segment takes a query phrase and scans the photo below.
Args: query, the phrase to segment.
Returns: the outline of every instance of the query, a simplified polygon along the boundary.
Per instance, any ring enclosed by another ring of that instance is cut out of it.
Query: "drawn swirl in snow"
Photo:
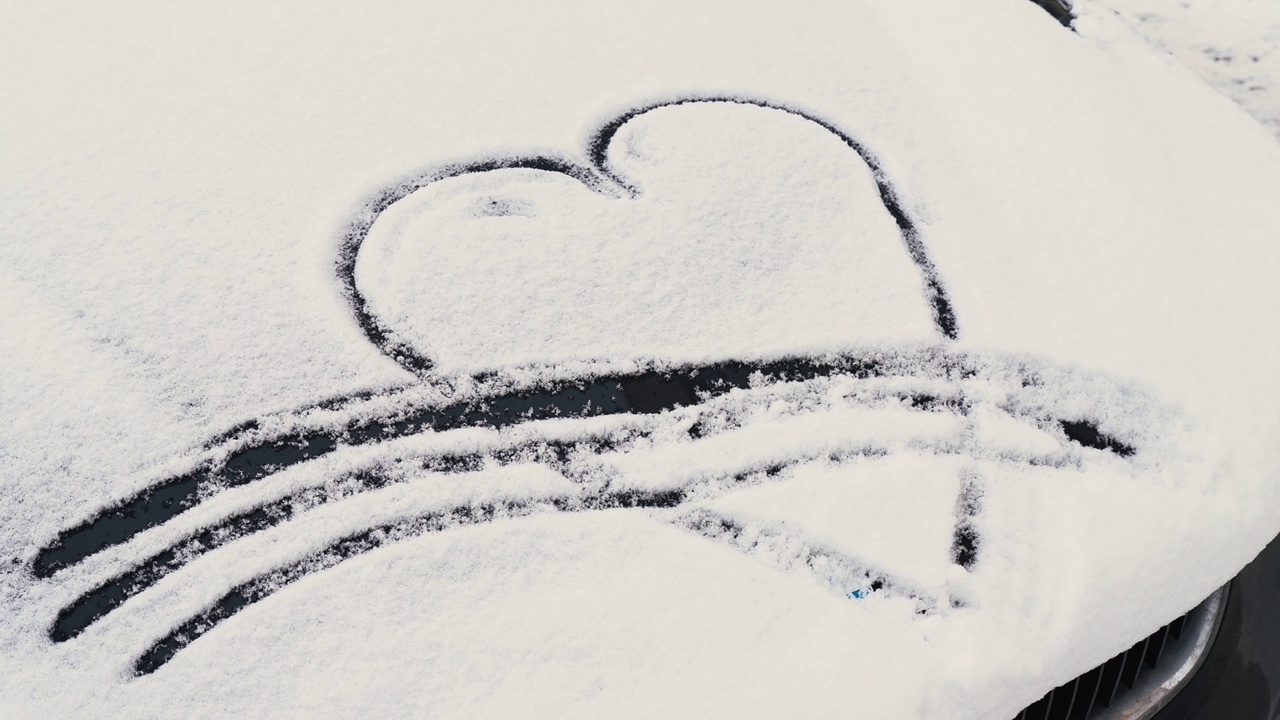
[[[371,342],[418,378],[398,390],[332,399],[295,412],[248,422],[208,442],[195,466],[87,519],[38,552],[33,574],[87,585],[51,624],[53,641],[69,640],[211,551],[279,529],[319,533],[309,548],[251,575],[195,616],[158,634],[132,664],[135,674],[151,673],[218,623],[304,576],[397,540],[452,528],[550,513],[636,511],[812,579],[866,607],[885,598],[929,615],[972,603],[934,570],[923,572],[859,550],[857,542],[767,510],[787,503],[787,487],[832,495],[872,503],[876,484],[910,481],[944,504],[940,565],[970,570],[982,562],[984,475],[994,469],[1076,469],[1104,462],[1140,467],[1146,455],[1177,442],[1165,410],[1141,393],[1108,378],[1025,359],[964,354],[950,348],[960,326],[920,232],[876,157],[836,125],[776,104],[736,98],[701,98],[644,107],[609,121],[588,143],[585,162],[549,156],[513,157],[450,166],[393,184],[368,203],[349,227],[336,270],[354,315]],[[534,465],[560,479],[364,514],[360,527],[307,525],[319,513],[404,487]],[[936,515],[917,527],[894,518],[908,532],[938,532]],[[752,506],[745,491],[775,493]],[[465,316],[469,324],[449,323],[448,311]]]

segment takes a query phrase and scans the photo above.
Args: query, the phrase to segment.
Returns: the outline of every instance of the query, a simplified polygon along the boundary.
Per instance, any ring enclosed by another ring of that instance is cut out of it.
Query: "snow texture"
[[[525,168],[464,175],[426,187],[382,214],[361,249],[357,277],[376,312],[443,368],[485,370],[515,365],[644,356],[684,360],[755,356],[833,348],[853,337],[873,343],[931,340],[936,336],[920,273],[903,249],[899,228],[883,205],[869,167],[836,134],[798,115],[770,108],[747,108],[734,103],[698,103],[654,109],[625,124],[608,146],[610,167],[631,185],[636,198],[620,201],[563,175]],[[753,238],[788,238],[786,243],[752,243]],[[423,282],[429,277],[448,277],[450,282]],[[728,164],[727,173],[706,172]]]
[[[1156,2],[1152,0],[1108,0],[1107,4],[1133,23],[1135,31],[1173,55],[1224,95],[1234,101],[1273,133],[1280,137],[1280,4],[1272,0],[1181,0],[1177,2]]]
[[[1135,0],[1080,1],[1070,30],[1027,1],[612,5],[565,0],[554,4],[135,4],[107,9],[53,3],[13,10],[0,32],[3,163],[0,186],[0,710],[3,717],[1010,717],[1051,688],[1127,647],[1224,584],[1280,530],[1280,289],[1280,145],[1252,118],[1134,30],[1211,62],[1192,65],[1274,130],[1272,26],[1265,3],[1207,0],[1156,11]],[[1201,40],[1178,28],[1197,12],[1220,19],[1221,37]]]

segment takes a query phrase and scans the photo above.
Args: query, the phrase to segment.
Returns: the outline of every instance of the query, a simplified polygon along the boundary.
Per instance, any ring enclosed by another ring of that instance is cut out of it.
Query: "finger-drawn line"
[[[232,541],[282,523],[320,505],[341,500],[354,494],[378,489],[403,478],[378,464],[317,487],[310,487],[232,515],[194,533],[105,580],[60,611],[50,630],[50,638],[58,642],[70,639],[130,599],[197,558]],[[882,356],[879,363],[851,360],[823,363],[779,361],[770,365],[756,365],[753,372],[737,364],[724,364],[662,375],[650,374],[638,375],[630,399],[647,410],[685,406],[696,398],[705,401],[732,388],[745,388],[754,376],[756,384],[841,376],[831,367],[840,366],[853,377],[885,377],[881,373],[903,370]],[[590,488],[587,480],[576,476],[569,460],[573,453],[596,455],[608,451],[624,451],[630,442],[647,435],[647,430],[632,428],[629,438],[606,437],[578,438],[571,441],[526,441],[481,452],[416,455],[420,470],[457,473],[475,471],[486,463],[539,462],[581,485],[585,503],[570,509],[579,510],[596,507],[586,501],[597,494],[611,492],[607,486]],[[847,396],[846,402],[880,404],[891,401],[899,407],[967,416],[971,409],[964,395],[940,397],[904,386],[883,389],[861,400]],[[750,473],[718,477],[703,477],[680,488],[686,499],[706,499],[753,480],[749,476],[771,480],[797,464],[821,458],[803,453]],[[958,502],[953,559],[968,569],[976,557],[978,538],[973,516],[977,511],[978,484],[968,481]],[[1097,438],[1085,446],[1114,451],[1116,445],[1128,447],[1099,433],[1095,426],[1083,421],[1060,421],[1065,441],[1076,440],[1066,428],[1091,427]],[[692,438],[727,432],[739,426],[732,414],[720,418],[708,429],[700,418],[687,431]],[[913,369],[923,377],[966,376],[972,371],[952,357],[941,367]],[[884,451],[870,446],[857,450],[835,452],[823,459],[834,464]],[[935,454],[967,453],[971,448],[944,445],[928,449]],[[1006,461],[1035,464],[1044,460],[1006,458]],[[1044,424],[1042,420],[1023,418],[1029,422]]]
[[[274,527],[318,506],[343,499],[356,493],[375,490],[396,482],[395,476],[373,470],[356,473],[340,481],[299,491],[228,517],[181,540],[103,582],[60,611],[49,635],[56,642],[63,642],[76,636],[125,602],[196,559],[237,539]],[[464,472],[477,469],[483,464],[484,456],[477,453],[458,455],[444,455],[424,461],[422,469],[437,472]]]
[[[69,640],[134,597],[201,556],[245,536],[279,525],[319,506],[405,481],[412,475],[397,467],[380,466],[362,470],[322,486],[306,488],[231,516],[186,537],[99,584],[59,612],[49,635],[56,643]],[[533,441],[484,452],[455,453],[449,452],[418,457],[418,470],[440,473],[463,473],[479,471],[488,461],[500,465],[537,462],[561,473],[580,487],[582,503],[566,509],[573,511],[596,509],[592,499],[622,492],[592,478],[579,476],[570,463],[574,453],[616,451],[648,434],[638,431],[624,441],[611,438],[578,439],[558,442]],[[819,459],[822,454],[806,453],[750,471],[698,478],[679,488],[685,498],[704,500],[735,487],[778,479],[783,472],[799,464]],[[824,454],[827,461],[837,464],[883,452],[868,448]],[[941,411],[941,405],[929,410]]]
[[[150,674],[166,663],[178,652],[225,620],[247,607],[266,598],[285,586],[309,574],[332,567],[344,560],[394,542],[426,533],[531,514],[540,508],[531,504],[510,502],[486,504],[425,515],[383,525],[345,537],[295,563],[258,577],[232,589],[202,613],[187,621],[155,643],[135,661],[133,668],[135,675]]]
[[[223,490],[259,480],[289,467],[330,453],[341,447],[366,445],[416,434],[468,427],[506,428],[520,423],[551,418],[581,418],[628,413],[651,414],[688,405],[751,385],[753,375],[767,382],[810,379],[835,373],[864,377],[886,373],[900,360],[886,354],[861,357],[791,358],[758,363],[728,362],[586,379],[460,402],[444,407],[408,407],[396,416],[356,420],[339,432],[326,429],[303,429],[246,444],[231,451],[222,462],[204,464],[189,472],[159,483],[65,531],[38,552],[31,568],[36,576],[44,579],[105,549],[125,542],[143,531],[164,523]],[[958,364],[939,355],[933,360],[941,369]]]
[[[1061,429],[1069,439],[1083,446],[1111,452],[1121,457],[1131,457],[1137,450],[1131,445],[1123,442],[1102,432],[1095,424],[1087,420],[1081,419],[1079,420],[1064,420],[1060,422]]]
[[[748,526],[721,514],[700,508],[696,508],[675,519],[673,523],[709,539],[721,542],[751,556],[765,556],[781,569],[786,570],[802,565],[819,582],[847,598],[861,600],[877,593],[890,597],[906,597],[914,602],[917,615],[926,615],[936,611],[937,601],[899,578],[895,578],[845,553],[808,542],[795,533],[772,527]]]
[[[76,636],[125,602],[201,556],[238,539],[281,524],[317,507],[408,480],[415,473],[406,473],[401,467],[382,464],[354,472],[320,486],[305,488],[225,518],[182,539],[101,583],[61,611],[49,635],[56,642],[62,642]],[[561,442],[530,442],[484,452],[447,452],[414,456],[418,472],[459,474],[479,471],[488,461],[503,465],[522,462],[538,462],[565,472],[572,452],[594,447],[598,453],[619,444],[608,437]]]
[[[976,523],[976,518],[982,509],[983,487],[980,477],[970,469],[965,474],[960,494],[957,499],[955,514],[957,520],[953,536],[952,551],[952,561],[966,570],[971,570],[976,562],[980,541]]]
[[[575,512],[623,509],[669,509],[678,507],[688,495],[685,489],[642,490],[629,489],[604,492],[594,497],[560,496],[531,501],[501,501],[426,513],[345,536],[295,562],[263,574],[233,588],[199,614],[186,621],[151,645],[132,665],[136,675],[154,673],[183,649],[229,618],[307,575],[334,567],[340,563],[392,543],[432,532],[549,512]],[[934,610],[936,601],[910,590],[908,586],[839,552],[817,548],[801,542],[792,542],[800,546],[793,556],[828,585],[843,584],[849,587],[843,594],[860,599],[873,592],[905,596],[915,601],[919,615]],[[709,511],[693,510],[671,521],[704,537],[727,543],[750,555],[760,548],[759,538],[781,538],[781,533],[756,530],[757,542],[743,542],[746,528]]]
[[[201,556],[245,536],[279,525],[315,508],[409,479],[415,473],[406,473],[398,463],[390,466],[379,464],[317,487],[309,487],[228,517],[190,535],[102,582],[59,612],[49,636],[57,643],[73,638],[127,601]],[[624,438],[604,437],[566,441],[533,441],[485,451],[420,455],[414,458],[417,470],[451,474],[477,472],[488,463],[503,465],[515,463],[541,463],[560,473],[580,487],[580,505],[564,508],[569,511],[594,510],[593,498],[606,497],[614,490],[607,479],[581,475],[571,462],[577,456],[622,450],[650,434],[641,429]],[[803,453],[750,470],[726,475],[701,476],[677,488],[682,494],[681,503],[704,501],[743,486],[781,480],[784,473],[801,464],[820,460],[838,466],[858,458],[880,456],[887,452],[873,445],[815,453]],[[952,561],[969,570],[977,558],[978,534],[975,518],[979,511],[982,491],[980,479],[969,469],[957,502]],[[963,402],[943,403],[909,394],[900,399],[922,412],[967,413]],[[970,448],[944,443],[924,448],[937,455],[966,454]],[[1035,458],[1005,459],[1006,463],[1036,465],[1044,462]]]
[[[127,541],[142,531],[160,525],[224,489],[240,486],[269,476],[291,466],[329,454],[341,447],[366,445],[420,433],[470,427],[504,428],[521,422],[558,417],[588,417],[626,412],[644,412],[627,402],[627,392],[634,378],[607,378],[595,382],[567,383],[555,387],[459,403],[440,408],[409,407],[398,416],[355,421],[338,433],[325,429],[303,429],[250,443],[235,449],[221,463],[206,463],[185,474],[166,480],[60,534],[55,542],[39,550],[32,567],[36,577],[46,578],[107,548]]]

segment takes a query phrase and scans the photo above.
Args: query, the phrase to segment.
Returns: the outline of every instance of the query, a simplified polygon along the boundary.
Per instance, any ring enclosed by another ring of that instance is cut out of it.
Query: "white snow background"
[[[1280,3],[1270,0],[1110,0],[1106,3],[1131,22],[1138,33],[1173,55],[1274,133],[1280,136]]]
[[[0,715],[7,717],[1006,717],[1201,601],[1280,531],[1279,146],[1259,123],[1134,31],[1153,34],[1177,53],[1210,58],[1209,80],[1276,130],[1274,23],[1261,30],[1275,5],[1242,0],[1139,7],[1139,1],[1081,2],[1074,34],[1025,0],[832,3],[405,3],[31,4],[6,8],[0,44],[0,636]],[[957,342],[937,338],[891,222],[877,204],[869,173],[834,136],[781,110],[709,104],[662,108],[625,125],[609,152],[640,194],[609,199],[561,177],[516,170],[444,181],[404,200],[376,224],[356,275],[393,328],[437,360],[465,397],[465,372],[498,369],[511,381],[662,363],[829,352],[945,352],[979,359],[976,377],[836,378],[763,386],[660,416],[442,433],[338,453],[230,492],[44,582],[28,566],[58,532],[194,463],[206,440],[234,425],[358,391],[397,392],[417,379],[369,345],[333,278],[340,239],[364,200],[386,184],[451,163],[522,153],[584,158],[591,133],[619,113],[672,98],[741,95],[808,111],[864,143],[880,160],[920,230],[960,319]],[[233,586],[358,529],[467,502],[575,493],[569,480],[533,462],[456,475],[407,470],[404,482],[332,504],[203,556],[65,644],[47,638],[57,610],[105,578],[213,519],[369,462],[418,457],[442,447],[497,448],[527,433],[571,438],[639,429],[652,435],[589,461],[604,475],[638,487],[664,487],[806,457],[780,479],[721,491],[709,480],[693,513],[720,513],[753,528],[759,539],[712,541],[689,530],[687,515],[628,510],[536,514],[407,539],[309,576],[219,625],[151,676],[130,675],[138,653]],[[1141,450],[1131,461],[1072,445],[1009,408],[1088,414]],[[902,592],[849,598],[837,572],[796,561],[815,548],[852,556],[889,574]],[[981,479],[980,558],[968,572],[947,554],[963,484]],[[964,396],[974,409],[964,418],[915,412],[892,401],[895,384]],[[472,232],[465,210],[499,195],[509,212]],[[1224,37],[1198,40],[1184,21],[1215,16]],[[725,432],[689,442],[695,412]],[[1018,383],[1022,371],[1046,379],[1041,390]]]

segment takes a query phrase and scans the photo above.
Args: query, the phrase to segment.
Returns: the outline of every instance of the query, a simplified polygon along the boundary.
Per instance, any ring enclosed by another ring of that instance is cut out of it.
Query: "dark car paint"
[[[1069,27],[1074,18],[1072,10],[1072,4],[1071,0],[1031,0],[1042,8],[1052,16],[1065,27]]]
[[[1270,543],[1230,584],[1223,618],[1218,633],[1204,662],[1185,687],[1154,717],[1158,720],[1280,720],[1280,537]]]

